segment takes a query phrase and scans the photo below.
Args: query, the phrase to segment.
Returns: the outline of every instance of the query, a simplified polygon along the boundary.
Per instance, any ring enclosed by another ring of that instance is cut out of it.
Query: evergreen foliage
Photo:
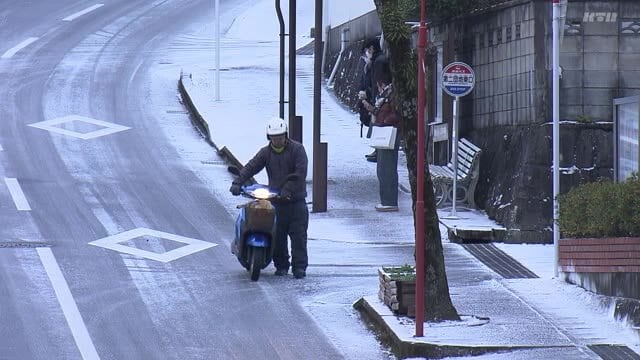
[[[636,175],[624,182],[616,183],[609,180],[584,184],[573,189],[566,194],[560,196],[560,205],[559,224],[564,237],[588,238],[609,237],[640,237],[640,181]]]

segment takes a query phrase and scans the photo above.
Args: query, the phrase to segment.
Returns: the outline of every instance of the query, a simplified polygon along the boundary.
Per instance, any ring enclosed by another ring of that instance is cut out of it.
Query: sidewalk
[[[539,278],[507,279],[493,271],[471,254],[461,245],[448,242],[447,229],[498,227],[481,212],[458,209],[459,220],[448,220],[441,227],[450,292],[455,306],[465,321],[425,324],[425,336],[418,338],[413,336],[415,325],[411,319],[394,315],[372,294],[357,301],[356,305],[389,342],[399,357],[420,356],[444,357],[506,351],[510,353],[486,355],[496,359],[599,359],[596,345],[609,344],[628,346],[635,352],[640,352],[639,341],[636,332],[611,319],[603,305],[608,300],[552,278],[553,247],[541,245],[497,245],[499,249],[512,256]],[[374,164],[365,161],[363,155],[371,151],[360,137],[357,117],[341,105],[323,88],[321,141],[328,143],[328,212],[310,214],[309,239],[361,241],[380,241],[409,244],[414,241],[411,195],[405,191],[399,191],[399,213],[378,213],[373,208],[378,202],[378,187]],[[265,120],[277,113],[277,58],[278,40],[258,42],[229,36],[224,39],[223,48],[234,53],[225,62],[222,102],[213,101],[213,73],[211,63],[183,68],[180,83],[183,100],[208,131],[206,135],[218,151],[225,148],[243,164],[266,142],[264,128]],[[312,134],[313,56],[297,56],[297,115],[303,116],[303,140],[309,159],[313,158]],[[402,189],[409,189],[405,158],[402,152],[399,168]],[[255,177],[258,182],[267,181],[264,172]],[[439,211],[439,218],[447,217],[449,211]],[[398,265],[385,263],[385,259],[379,259],[381,265]],[[257,48],[261,57],[254,57]],[[480,317],[489,321],[476,321]],[[309,179],[312,175],[310,162]]]

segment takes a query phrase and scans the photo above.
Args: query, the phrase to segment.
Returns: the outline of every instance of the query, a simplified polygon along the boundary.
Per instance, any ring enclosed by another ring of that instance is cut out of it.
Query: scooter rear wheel
[[[265,256],[265,248],[259,247],[251,247],[251,259],[250,263],[251,281],[258,281],[264,260]]]

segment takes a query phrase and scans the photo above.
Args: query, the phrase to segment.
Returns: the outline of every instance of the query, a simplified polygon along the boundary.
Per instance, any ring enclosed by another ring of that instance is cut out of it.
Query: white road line
[[[38,40],[40,38],[36,37],[30,37],[14,47],[5,52],[0,58],[4,59],[8,59],[12,57],[18,52],[32,43]]]
[[[64,21],[72,21],[80,17],[97,9],[105,5],[103,4],[97,4],[83,10],[73,14],[61,20]]]
[[[22,211],[31,211],[30,206],[25,196],[17,179],[15,178],[4,178],[5,182],[8,188],[12,198],[16,206],[17,210]]]
[[[0,152],[3,151],[4,151],[4,149],[0,143]]]
[[[100,358],[90,337],[87,329],[66,281],[50,248],[36,248],[45,270],[51,282],[56,295],[76,343],[83,359],[86,360],[100,359]]]

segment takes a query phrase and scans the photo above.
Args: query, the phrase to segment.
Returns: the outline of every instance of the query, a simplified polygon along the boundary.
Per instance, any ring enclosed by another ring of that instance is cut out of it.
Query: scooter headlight
[[[262,199],[268,199],[272,197],[274,195],[267,189],[263,188],[259,188],[259,189],[254,190],[252,194],[255,198]]]

